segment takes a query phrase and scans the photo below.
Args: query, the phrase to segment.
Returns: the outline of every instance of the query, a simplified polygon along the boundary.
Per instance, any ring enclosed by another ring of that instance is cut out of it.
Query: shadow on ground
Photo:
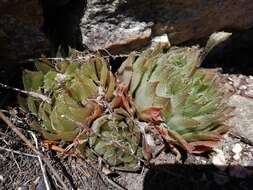
[[[253,168],[248,167],[236,166],[226,167],[226,170],[223,171],[216,168],[212,165],[187,165],[175,164],[171,165],[166,163],[165,165],[161,165],[155,166],[148,171],[145,176],[143,184],[143,190],[240,190],[248,190],[252,189],[253,185]]]

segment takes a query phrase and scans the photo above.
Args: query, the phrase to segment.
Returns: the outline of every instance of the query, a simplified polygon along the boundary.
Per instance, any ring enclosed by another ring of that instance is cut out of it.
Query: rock
[[[253,1],[245,0],[241,1],[233,0],[214,1],[198,0],[191,0],[187,1],[181,0],[105,0],[63,0],[54,2],[47,0],[41,0],[43,11],[44,22],[43,29],[50,41],[55,41],[50,45],[54,51],[59,44],[66,46],[67,44],[82,51],[86,44],[91,50],[96,50],[105,48],[109,49],[112,53],[129,53],[130,50],[142,48],[150,44],[152,40],[158,36],[168,35],[170,41],[173,45],[191,40],[191,41],[206,37],[218,30],[223,30],[227,28],[237,31],[247,29],[253,26],[253,15],[251,11],[253,7]],[[0,42],[1,58],[5,57],[18,60],[41,53],[41,50],[49,47],[43,35],[40,31],[42,24],[42,12],[37,0],[0,0],[0,7],[1,16],[0,21]]]
[[[225,156],[222,150],[218,149],[213,150],[217,153],[212,157],[212,161],[213,165],[220,169],[220,170],[224,171],[226,168],[226,161]]]
[[[3,183],[4,179],[4,178],[1,174],[0,177],[0,181],[2,181]]]
[[[34,57],[37,53],[41,53],[46,49],[47,45],[46,41],[43,34],[40,30],[41,25],[43,20],[42,15],[42,11],[39,5],[39,0],[0,0],[0,11],[1,15],[0,20],[0,59],[2,63],[11,62],[21,61],[26,58]]]
[[[81,21],[81,28],[83,39],[83,43],[93,50],[105,48],[110,49],[112,53],[117,53],[128,52],[133,49],[142,47],[150,43],[152,38],[156,36],[160,36],[166,33],[169,37],[171,43],[176,44],[205,37],[218,30],[223,30],[227,28],[237,30],[242,30],[247,29],[253,26],[253,16],[252,12],[253,6],[253,1],[245,0],[241,1],[235,0],[211,1],[201,0],[152,0],[148,1],[144,0],[106,0],[91,0],[87,2],[87,9]]]
[[[233,153],[238,154],[240,154],[242,150],[242,148],[240,144],[238,143],[236,143],[232,149]]]
[[[253,99],[253,90],[251,89],[249,90],[248,90],[244,92],[244,96],[248,97]]]
[[[164,48],[169,48],[171,45],[169,41],[168,36],[167,34],[162,34],[164,35],[154,37],[152,40],[151,44],[151,48],[155,48],[154,47],[159,44],[163,45]]]
[[[233,113],[234,117],[229,121],[229,125],[233,126],[232,130],[235,134],[240,136],[246,139],[252,143],[253,143],[253,109],[252,111],[253,104],[253,100],[249,98],[243,97],[239,95],[232,95],[234,96],[230,97],[229,104],[236,107],[235,111]]]
[[[235,154],[233,157],[233,159],[237,161],[238,160],[240,160],[240,154]]]
[[[236,143],[232,149],[233,154],[234,152],[233,159],[236,160],[240,160],[241,156],[241,153],[243,149],[241,145],[238,143]]]
[[[40,30],[41,25],[43,20],[42,13],[38,0],[0,0],[0,82],[12,86],[16,87],[20,87],[21,77],[21,67],[29,65],[28,64],[22,64],[28,62],[25,59],[42,56],[40,55],[48,50],[48,44],[43,34]],[[0,106],[4,105],[9,101],[14,102],[15,93],[1,89],[0,90]]]

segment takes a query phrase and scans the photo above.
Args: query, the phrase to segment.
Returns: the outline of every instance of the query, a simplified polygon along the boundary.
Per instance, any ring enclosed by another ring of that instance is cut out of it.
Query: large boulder
[[[207,36],[213,32],[219,30],[244,30],[253,27],[253,1],[249,0],[184,0],[53,0],[32,0],[28,1],[24,0],[0,0],[0,58],[5,58],[19,60],[24,58],[33,56],[36,52],[41,53],[43,49],[48,47],[45,38],[40,30],[41,26],[47,37],[51,42],[51,50],[55,51],[59,45],[65,46],[69,45],[82,51],[86,44],[91,50],[103,49],[104,48],[108,49],[113,53],[128,53],[130,50],[140,48],[150,44],[151,40],[155,37],[167,34],[172,44],[179,44],[183,42],[197,40]]]
[[[218,30],[242,30],[247,29],[253,26],[253,0],[163,0],[89,0],[87,3],[87,8],[81,22],[81,28],[83,39],[83,43],[93,50],[104,48],[108,48],[114,53],[120,53],[144,46],[150,43],[151,39],[155,36],[159,36],[163,34],[167,34],[172,44],[177,44],[191,40],[199,39],[207,36],[211,33]]]
[[[23,60],[23,59],[31,57],[45,49],[47,47],[47,43],[42,32],[40,31],[40,27],[43,21],[42,10],[39,4],[39,0],[0,0],[0,54],[1,64],[5,62],[14,62]]]
[[[48,44],[43,32],[40,31],[40,26],[41,28],[43,22],[42,11],[38,0],[0,0],[0,82],[8,85],[17,87],[21,80],[21,70],[22,64],[26,59],[39,56],[48,49]],[[0,87],[0,106],[7,104],[12,100],[11,98],[16,96],[15,93],[11,93],[10,91],[5,91]],[[26,64],[27,67],[30,64]]]

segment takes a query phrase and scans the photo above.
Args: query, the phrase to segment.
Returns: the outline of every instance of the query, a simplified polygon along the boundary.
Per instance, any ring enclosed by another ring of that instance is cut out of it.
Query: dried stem
[[[46,173],[46,170],[44,165],[40,156],[39,155],[37,156],[38,158],[41,169],[44,180],[45,185],[46,189],[46,190],[50,190],[50,188]],[[35,142],[36,148],[36,149],[40,148],[38,146],[38,141],[36,135],[32,132],[29,131]]]
[[[39,99],[41,99],[41,100],[50,104],[52,103],[52,102],[51,98],[48,97],[42,94],[30,91],[27,91],[12,87],[9,86],[4,84],[0,83],[0,87],[6,89],[14,91],[25,94],[32,97]]]
[[[37,158],[37,156],[32,154],[25,153],[18,151],[10,149],[4,147],[0,147],[0,150],[3,150],[7,152],[11,152],[12,153],[21,155],[30,157]]]

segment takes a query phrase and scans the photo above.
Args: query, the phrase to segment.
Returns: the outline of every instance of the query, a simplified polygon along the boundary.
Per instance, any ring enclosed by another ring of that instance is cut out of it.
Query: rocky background
[[[249,0],[225,0],[221,1],[211,0],[146,0],[57,0],[53,1],[47,0],[0,0],[0,52],[1,59],[20,59],[34,56],[44,51],[49,46],[46,40],[44,33],[51,42],[55,44],[65,43],[79,49],[88,46],[89,49],[94,50],[105,48],[109,49],[113,53],[119,53],[128,52],[133,49],[141,48],[151,43],[153,38],[166,34],[172,44],[180,44],[184,42],[189,42],[193,43],[197,40],[205,38],[215,31],[222,30],[234,31],[235,33],[245,31],[253,26],[253,1]]]
[[[116,53],[149,44],[153,37],[167,34],[172,44],[179,44],[183,42],[197,40],[201,38],[206,37],[213,32],[219,30],[244,30],[253,26],[253,2],[249,0],[225,0],[221,1],[211,0],[148,0],[96,0],[87,0],[87,8],[84,15],[81,20],[81,29],[83,37],[83,41],[90,49],[107,48]]]
[[[23,59],[32,57],[44,51],[44,49],[48,46],[44,34],[39,30],[43,23],[42,10],[37,0],[1,0],[0,3],[0,61],[2,65],[6,61],[11,62],[16,61],[20,61]]]

